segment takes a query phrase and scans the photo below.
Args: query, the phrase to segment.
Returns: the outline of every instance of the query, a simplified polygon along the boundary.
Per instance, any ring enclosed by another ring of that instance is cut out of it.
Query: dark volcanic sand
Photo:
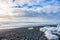
[[[45,36],[44,37],[44,33],[39,30],[40,28],[38,25],[37,27],[33,27],[33,29],[29,30],[28,27],[22,28],[9,29],[2,30],[1,28],[0,35],[0,40],[2,39],[11,40],[47,40]]]

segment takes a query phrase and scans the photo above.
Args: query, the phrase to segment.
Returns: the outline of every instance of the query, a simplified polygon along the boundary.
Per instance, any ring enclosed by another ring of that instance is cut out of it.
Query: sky
[[[24,25],[32,25],[33,24],[34,25],[39,24],[37,23],[43,24],[41,23],[46,24],[60,24],[60,0],[0,0],[0,23],[2,27],[3,27],[5,23],[9,23],[5,25],[8,26],[9,25],[10,27],[10,23],[14,25],[13,26],[14,26],[19,23],[19,26],[23,24]],[[15,23],[16,24],[14,24],[14,23]],[[35,23],[36,23],[37,24],[35,24]]]

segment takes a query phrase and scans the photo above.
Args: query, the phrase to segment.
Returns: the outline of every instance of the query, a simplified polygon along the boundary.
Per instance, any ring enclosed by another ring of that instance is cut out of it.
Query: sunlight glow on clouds
[[[51,22],[52,21],[45,18],[41,18],[43,17],[39,18],[40,17],[36,18],[38,17],[28,17],[30,18],[26,17],[22,17],[20,18],[10,18],[12,19],[8,18],[0,18],[0,22],[49,22],[47,21]]]
[[[16,1],[12,0],[0,0],[0,22],[44,22],[53,23],[51,22],[56,23],[60,22],[60,21],[57,20],[60,20],[59,16],[60,18],[60,1],[56,0],[14,0]],[[26,18],[25,19],[25,17],[26,17]]]

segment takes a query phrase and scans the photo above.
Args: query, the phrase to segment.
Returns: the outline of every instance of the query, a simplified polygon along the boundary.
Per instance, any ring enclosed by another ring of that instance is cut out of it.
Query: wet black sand
[[[30,27],[21,28],[9,29],[5,29],[8,31],[4,31],[2,32],[1,30],[0,35],[0,40],[4,39],[9,40],[47,40],[45,36],[44,37],[44,33],[39,30],[41,28],[38,26],[34,27],[32,28],[34,29],[29,30],[28,28]]]

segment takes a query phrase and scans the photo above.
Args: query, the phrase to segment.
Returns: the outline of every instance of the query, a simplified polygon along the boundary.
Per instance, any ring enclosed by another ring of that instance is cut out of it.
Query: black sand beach
[[[34,27],[32,28],[34,29],[28,29],[29,27],[20,28],[10,29],[4,29],[7,31],[4,31],[4,30],[0,32],[0,40],[47,40],[45,36],[44,37],[44,33],[39,30],[41,28],[38,26]],[[30,28],[31,28],[31,27],[30,26]]]

